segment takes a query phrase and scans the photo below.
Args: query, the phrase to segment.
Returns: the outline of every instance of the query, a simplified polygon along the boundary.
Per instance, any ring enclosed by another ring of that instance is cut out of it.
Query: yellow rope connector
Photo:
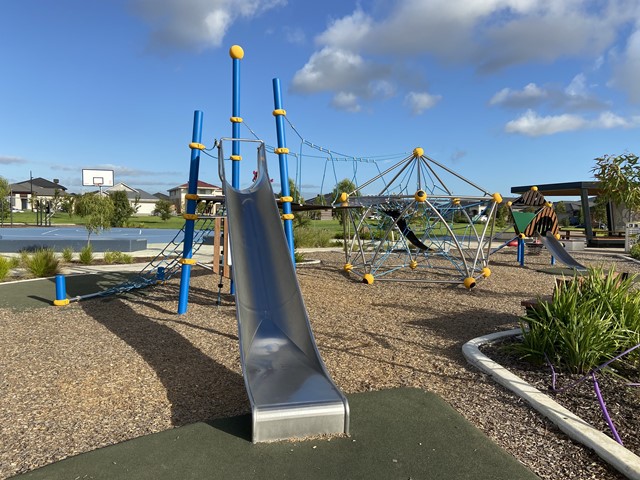
[[[232,155],[231,154],[230,159],[234,161],[238,161],[242,160],[242,156],[240,155]]]
[[[493,194],[492,197],[495,203],[498,204],[502,203],[503,199],[501,195],[501,194],[496,192],[496,193]]]
[[[284,220],[293,220],[294,218],[294,214],[290,213],[286,214],[282,214],[281,217]]]
[[[199,218],[197,214],[193,214],[185,213],[182,215],[185,220],[196,220]]]
[[[182,258],[178,260],[179,263],[189,265],[194,265],[198,262],[194,259],[192,258]]]
[[[284,196],[280,198],[281,203],[282,202],[293,202],[293,197],[289,196]]]
[[[425,191],[423,190],[418,190],[414,195],[414,199],[418,202],[423,203],[426,201],[427,197],[427,195]]]
[[[189,148],[193,149],[204,150],[206,149],[205,145],[196,142],[193,142],[189,143]]]
[[[349,263],[347,263],[343,266],[343,270],[347,272],[348,272],[352,271],[353,267],[353,265]]]
[[[415,270],[417,268],[418,264],[419,263],[415,260],[413,260],[409,263],[409,267],[413,270]]]
[[[508,206],[506,207],[510,207],[514,204],[513,203],[512,201],[508,201],[506,205]]]
[[[65,306],[69,304],[69,299],[65,299],[57,300],[57,299],[53,301],[53,305],[58,306]]]
[[[275,116],[282,115],[286,116],[286,110],[282,109],[274,109],[273,111],[273,115]]]
[[[491,275],[491,271],[490,268],[486,267],[485,267],[481,270],[483,278],[487,278]]]
[[[413,156],[417,158],[420,157],[422,157],[424,154],[424,149],[420,147],[416,147],[413,151]]]
[[[244,51],[242,47],[238,45],[232,45],[234,46],[230,47],[229,53],[232,59],[242,59],[244,56]]]
[[[348,200],[349,195],[345,192],[342,192],[339,197],[338,200],[342,203],[346,203]]]
[[[243,122],[243,118],[241,117],[230,117],[230,121],[233,123],[241,123]]]
[[[453,205],[458,206],[462,203],[461,202],[459,198],[453,198],[452,201]]]
[[[190,200],[199,200],[199,195],[197,194],[191,194],[189,193],[185,195],[185,199]]]
[[[472,277],[468,277],[464,279],[464,285],[467,289],[471,289],[475,287],[476,286],[476,282],[474,278]]]
[[[546,206],[550,208],[554,207],[553,206],[553,203],[549,201],[545,203],[545,207]]]
[[[374,283],[374,279],[373,275],[369,274],[365,274],[363,277],[362,282],[363,283],[370,285]]]
[[[289,153],[289,149],[285,147],[274,148],[274,153],[279,154],[287,154]]]

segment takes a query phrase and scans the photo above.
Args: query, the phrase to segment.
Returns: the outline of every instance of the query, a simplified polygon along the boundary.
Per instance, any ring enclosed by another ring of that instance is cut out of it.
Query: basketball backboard
[[[114,186],[114,170],[98,169],[82,169],[82,186],[110,187]]]

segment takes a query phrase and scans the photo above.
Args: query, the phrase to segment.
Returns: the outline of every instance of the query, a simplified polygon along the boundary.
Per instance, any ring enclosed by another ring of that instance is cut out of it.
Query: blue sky
[[[507,194],[513,185],[589,180],[596,156],[640,151],[640,3],[636,0],[401,0],[391,1],[199,0],[112,0],[107,2],[71,0],[4,0],[0,7],[0,174],[13,183],[33,177],[56,178],[71,191],[80,192],[82,168],[113,168],[116,180],[153,193],[187,182],[193,110],[204,111],[204,144],[211,146],[214,138],[231,136],[231,61],[228,47],[239,43],[246,53],[241,63],[241,117],[268,145],[276,145],[272,82],[275,76],[282,81],[284,108],[304,139],[339,153],[360,157],[385,157],[423,147],[425,153],[487,189]],[[305,148],[300,172],[303,195],[307,198],[321,191],[329,192],[337,180],[355,175],[353,163],[338,162],[325,173],[326,155]],[[203,156],[200,179],[219,185],[215,160]],[[242,185],[249,185],[254,167],[252,152],[243,150]],[[375,173],[371,164],[357,165],[357,182],[362,183]],[[301,151],[301,140],[289,129],[286,140],[291,152]],[[270,171],[277,189],[279,178],[275,158]],[[292,159],[290,176],[294,178],[296,161]]]

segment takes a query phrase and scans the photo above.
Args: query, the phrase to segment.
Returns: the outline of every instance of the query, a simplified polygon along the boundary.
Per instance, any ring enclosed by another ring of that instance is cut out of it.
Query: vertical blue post
[[[525,258],[524,260],[525,252],[525,242],[523,237],[519,237],[518,239],[517,256],[517,260],[520,264],[520,266],[524,266],[525,264]]]
[[[286,146],[286,141],[284,127],[284,116],[286,112],[282,107],[282,102],[280,80],[277,78],[273,78],[274,108],[273,114],[276,120],[277,138],[278,147],[275,151],[279,157],[279,163],[281,184],[282,200],[284,227],[285,234],[289,248],[292,261],[295,266],[294,242],[293,231],[293,217],[291,204],[292,200],[289,184],[288,163],[288,159],[287,154],[290,152]]]
[[[181,276],[179,297],[178,314],[183,314],[187,311],[191,266],[196,262],[192,259],[193,251],[193,242],[196,214],[197,185],[199,172],[200,151],[205,147],[201,144],[203,113],[195,110],[194,115],[192,141],[189,146],[191,150],[190,171],[189,175],[188,192],[186,199],[186,213],[182,215],[185,219],[184,241]]]
[[[57,306],[62,306],[70,304],[67,298],[66,289],[66,277],[62,274],[57,274],[55,277],[56,297],[53,304]]]
[[[232,115],[230,119],[232,123],[232,138],[236,139],[240,137],[240,125],[243,120],[240,114],[240,61],[244,56],[244,50],[238,45],[234,45],[230,48],[229,53],[232,59]],[[234,188],[238,189],[240,185],[240,162],[242,158],[240,154],[240,142],[237,140],[232,140],[232,153],[230,157],[232,164],[232,181],[231,183]],[[235,295],[235,284],[232,278],[230,285],[230,293]]]
[[[551,259],[551,264],[552,266],[556,264],[556,261],[554,256],[552,254]]]

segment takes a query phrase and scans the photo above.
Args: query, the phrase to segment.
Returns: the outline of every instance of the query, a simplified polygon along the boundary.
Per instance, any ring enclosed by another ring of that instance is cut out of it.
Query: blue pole
[[[289,248],[292,262],[295,266],[294,240],[293,231],[293,217],[291,204],[292,200],[289,184],[288,163],[288,159],[287,155],[289,151],[286,145],[286,141],[284,127],[284,116],[286,113],[282,106],[282,101],[280,81],[278,78],[273,78],[274,107],[274,114],[276,122],[277,138],[278,147],[275,151],[278,155],[279,161],[281,185],[284,228],[285,234]]]
[[[201,143],[202,133],[203,113],[195,110],[194,115],[192,142],[190,145],[191,153],[188,193],[186,197],[186,212],[183,216],[185,219],[184,243],[183,252],[180,288],[179,297],[178,314],[183,314],[187,311],[191,266],[196,262],[192,259],[193,251],[193,239],[196,216],[197,194],[197,186],[199,171],[200,152],[204,147]]]
[[[519,238],[518,241],[518,256],[517,260],[519,261],[521,267],[525,265],[524,254],[525,256],[525,245],[524,238]]]
[[[231,119],[232,125],[232,138],[236,139],[240,137],[240,125],[242,122],[242,118],[240,115],[240,61],[244,56],[244,52],[241,46],[235,45],[231,47],[229,52],[232,59],[232,115]],[[232,164],[232,186],[237,189],[240,184],[240,161],[242,158],[240,155],[240,142],[236,140],[232,140],[232,152],[231,156]]]
[[[67,298],[66,289],[66,277],[62,274],[57,274],[55,277],[56,297],[53,304],[57,306],[62,306],[70,304]]]

